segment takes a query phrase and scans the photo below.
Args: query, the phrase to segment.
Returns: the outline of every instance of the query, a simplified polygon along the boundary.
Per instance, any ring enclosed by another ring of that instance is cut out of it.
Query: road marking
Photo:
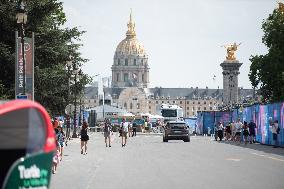
[[[284,162],[284,159],[281,159],[269,156],[270,157],[266,157],[273,160],[280,161]]]
[[[280,159],[275,157],[262,154],[254,153],[250,153],[257,156],[266,158],[278,161],[284,162],[284,159]]]
[[[242,160],[241,159],[233,158],[229,158],[225,159],[225,160],[238,162]]]
[[[266,155],[255,153],[251,153],[251,154],[262,157],[265,157]]]

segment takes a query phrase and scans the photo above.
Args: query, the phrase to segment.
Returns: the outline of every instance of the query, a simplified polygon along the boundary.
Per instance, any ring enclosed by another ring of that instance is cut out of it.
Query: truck
[[[161,116],[165,117],[164,118],[164,121],[165,123],[169,121],[184,121],[183,118],[183,109],[177,105],[162,104],[160,108],[161,108]]]

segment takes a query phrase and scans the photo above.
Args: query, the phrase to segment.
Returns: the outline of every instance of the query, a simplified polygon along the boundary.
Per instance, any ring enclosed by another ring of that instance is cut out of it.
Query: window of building
[[[206,107],[204,107],[204,111],[206,111]]]
[[[200,104],[200,102],[197,103]]]
[[[128,80],[128,73],[124,73],[124,82],[127,82]]]
[[[130,104],[130,109],[134,108],[133,107],[133,104],[131,102]]]
[[[118,83],[119,79],[119,73],[117,73],[116,76],[116,80]]]
[[[200,107],[198,107],[198,110],[200,110]]]
[[[210,106],[210,110],[213,110],[212,106],[211,108]]]
[[[189,101],[187,101],[187,104],[189,104]]]
[[[164,103],[164,101],[160,102],[163,103]]]
[[[142,74],[142,82],[144,82],[144,74]]]
[[[134,59],[133,65],[137,66],[136,65],[136,59]]]
[[[140,109],[140,103],[137,103],[137,109]]]
[[[117,64],[120,65],[120,60],[119,58]]]
[[[96,100],[94,100],[94,103],[96,103]]]
[[[193,103],[194,104],[195,104],[194,100]]]
[[[156,104],[158,104],[158,101],[156,101]]]
[[[151,104],[151,101],[147,102],[150,104]]]
[[[125,62],[125,66],[128,66],[128,59],[126,57]]]
[[[180,101],[180,104],[182,104],[182,101]]]
[[[189,107],[187,107],[187,110],[189,110]]]
[[[151,109],[151,106],[149,106],[149,109]]]
[[[141,63],[143,66],[143,59],[141,59]]]
[[[127,103],[125,101],[124,106],[124,108],[127,109]]]
[[[211,101],[210,104],[211,105],[214,103]]]
[[[177,101],[173,101],[173,104],[177,103],[175,102]]]
[[[168,105],[170,102],[171,101],[167,101]]]
[[[192,109],[194,112],[195,108],[195,107],[193,107]]]
[[[89,103],[91,103],[91,100],[89,100]]]
[[[204,104],[206,104],[206,101],[204,101]]]
[[[187,112],[188,117],[189,116],[189,112]]]

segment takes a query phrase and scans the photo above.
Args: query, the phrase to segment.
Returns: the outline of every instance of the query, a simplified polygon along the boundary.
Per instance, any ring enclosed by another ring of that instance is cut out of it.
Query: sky
[[[150,69],[150,87],[154,87],[177,88],[182,87],[217,88],[218,86],[223,89],[222,70],[220,65],[226,58],[226,49],[222,45],[234,43],[242,43],[236,53],[236,58],[243,64],[240,69],[239,82],[239,87],[248,88],[252,88],[248,76],[249,70],[251,63],[249,59],[251,55],[267,54],[267,48],[262,42],[263,32],[261,28],[262,23],[277,6],[277,1],[269,0],[150,0],[63,0],[63,7],[67,17],[66,27],[76,27],[87,32],[81,38],[81,42],[83,46],[81,50],[83,57],[89,59],[82,69],[86,73],[91,76],[100,74],[99,78],[111,76],[111,68],[116,47],[124,39],[131,9],[136,28],[137,40],[143,44],[149,57],[148,62]],[[100,80],[96,76],[94,80]],[[213,79],[214,74],[217,77]]]

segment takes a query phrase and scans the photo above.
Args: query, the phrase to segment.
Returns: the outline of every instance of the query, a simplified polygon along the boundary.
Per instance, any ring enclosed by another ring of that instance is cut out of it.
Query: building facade
[[[128,29],[126,33],[126,38],[121,41],[118,45],[115,52],[113,64],[111,68],[112,70],[112,87],[132,87],[147,88],[149,85],[149,74],[148,57],[142,44],[136,39],[135,24],[132,18],[132,14],[130,14],[130,18],[127,25]]]
[[[126,33],[126,38],[119,43],[115,51],[113,64],[111,68],[112,72],[112,82],[111,87],[106,87],[103,89],[105,97],[110,101],[112,106],[123,109],[134,114],[145,113],[156,114],[160,114],[160,106],[165,103],[177,105],[183,108],[185,117],[189,117],[196,116],[198,111],[214,111],[227,103],[243,102],[246,98],[251,97],[253,93],[253,89],[243,89],[238,87],[238,82],[239,66],[232,70],[231,67],[235,64],[230,64],[229,66],[221,64],[223,71],[224,89],[209,89],[208,87],[201,89],[197,87],[195,88],[163,88],[161,87],[149,88],[149,72],[148,57],[142,44],[136,39],[135,24],[132,18],[132,14],[130,14],[130,18],[127,25],[128,29]],[[85,93],[84,106],[87,108],[91,108],[99,106],[101,100],[96,86],[86,88]]]

